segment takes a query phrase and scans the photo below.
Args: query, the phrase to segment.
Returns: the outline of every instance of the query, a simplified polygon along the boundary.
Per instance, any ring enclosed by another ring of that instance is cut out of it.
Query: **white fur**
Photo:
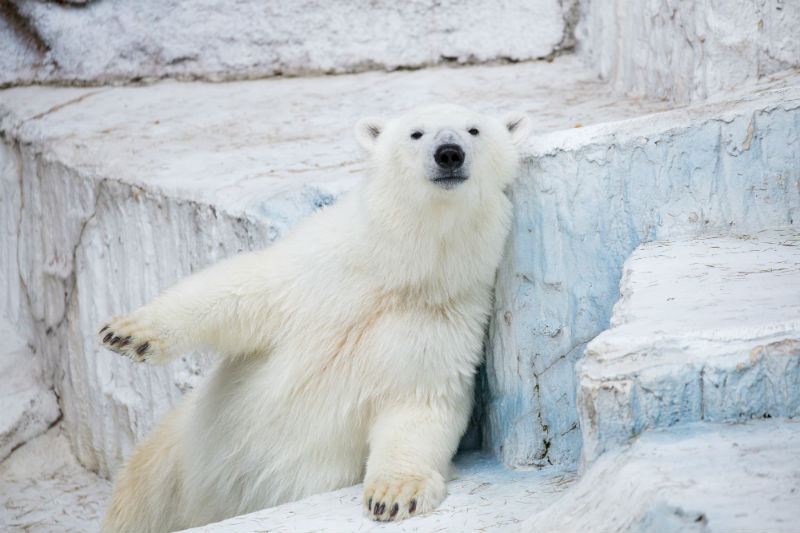
[[[445,498],[447,470],[470,415],[474,374],[478,364],[494,278],[510,224],[511,206],[504,192],[519,168],[516,147],[526,136],[530,121],[522,114],[498,121],[452,105],[422,109],[394,120],[364,119],[356,127],[356,136],[370,154],[370,167],[363,183],[335,205],[318,212],[268,249],[235,257],[186,279],[130,315],[113,318],[100,332],[101,342],[114,351],[157,365],[200,343],[222,353],[221,363],[196,390],[188,394],[131,456],[116,480],[115,494],[103,526],[106,531],[165,531],[199,525],[365,481],[365,513],[378,520],[398,519],[432,510]],[[469,180],[447,191],[430,181],[430,158],[443,131],[463,147],[470,171]],[[414,130],[425,131],[422,139],[409,138]]]

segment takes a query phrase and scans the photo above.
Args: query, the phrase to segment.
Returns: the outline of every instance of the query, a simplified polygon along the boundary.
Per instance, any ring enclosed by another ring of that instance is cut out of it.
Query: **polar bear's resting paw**
[[[365,515],[369,518],[380,521],[398,521],[413,516],[424,514],[436,508],[446,496],[446,483],[440,474],[436,473],[427,478],[420,476],[394,476],[378,477],[370,481],[365,481],[364,503]]]
[[[98,331],[98,339],[103,346],[122,355],[126,356],[137,362],[148,362],[152,364],[159,364],[168,360],[166,353],[166,344],[161,338],[153,324],[146,320],[139,317],[135,312],[129,315],[111,317]]]

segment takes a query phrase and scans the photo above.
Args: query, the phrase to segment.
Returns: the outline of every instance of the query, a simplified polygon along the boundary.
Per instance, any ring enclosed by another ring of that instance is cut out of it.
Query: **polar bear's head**
[[[402,187],[403,193],[415,197],[425,196],[438,198],[489,189],[502,190],[513,180],[518,168],[517,146],[527,137],[531,127],[529,118],[521,113],[513,113],[499,119],[476,113],[456,105],[440,105],[421,108],[391,120],[374,117],[363,118],[356,126],[356,139],[371,155],[374,172],[370,178],[385,181],[389,187]]]

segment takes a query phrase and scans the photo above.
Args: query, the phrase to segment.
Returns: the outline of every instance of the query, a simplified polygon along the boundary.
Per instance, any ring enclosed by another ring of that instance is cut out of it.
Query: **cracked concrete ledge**
[[[769,532],[800,531],[800,422],[796,419],[774,419],[731,424],[699,423],[648,432],[603,456],[552,504],[529,517],[516,529],[522,533],[554,533],[579,531],[690,532],[760,531]]]
[[[34,83],[101,84],[152,81],[167,77],[189,80],[229,81],[283,75],[289,76],[419,68],[440,64],[474,64],[490,62],[515,62],[548,57],[572,46],[577,0],[535,0],[523,3],[511,2],[413,0],[399,3],[334,3],[315,0],[292,2],[245,0],[233,4],[216,0],[141,0],[134,5],[109,1],[80,2],[42,2],[7,0],[0,8],[0,87]]]
[[[268,245],[308,213],[335,200],[359,178],[361,157],[349,131],[358,116],[398,111],[430,101],[460,101],[489,113],[521,108],[533,116],[538,136],[527,146],[526,172],[511,191],[518,213],[507,258],[499,274],[497,309],[487,367],[483,432],[486,445],[509,465],[575,464],[580,448],[573,366],[584,346],[607,323],[622,262],[640,241],[675,232],[711,232],[733,221],[738,228],[784,225],[797,203],[795,193],[768,182],[763,193],[760,178],[796,167],[796,75],[791,72],[768,84],[747,87],[729,103],[652,115],[669,107],[665,102],[619,99],[571,56],[548,63],[366,74],[308,79],[281,79],[220,84],[166,82],[151,86],[91,89],[31,87],[0,91],[0,202],[3,248],[14,252],[0,257],[0,300],[14,326],[39,352],[64,406],[64,428],[81,463],[108,478],[134,443],[213,364],[210,354],[189,354],[165,368],[135,366],[96,347],[92,335],[101,318],[137,307],[184,275],[231,254]],[[628,131],[642,131],[647,141],[626,136]],[[741,151],[750,128],[748,150]]]
[[[536,137],[529,142],[528,166],[510,193],[516,209],[511,236],[498,273],[494,312],[490,325],[485,389],[484,444],[509,465],[571,464],[579,460],[582,444],[576,397],[578,378],[574,366],[583,356],[583,346],[608,326],[624,262],[641,242],[736,233],[752,233],[769,228],[796,228],[800,217],[800,112],[800,77],[790,71],[777,88],[765,81],[731,92],[730,98],[619,122],[609,122]]]
[[[648,429],[698,421],[731,421],[800,415],[800,229],[682,241],[654,242],[639,246],[625,263],[620,289],[622,297],[615,306],[610,328],[590,342],[580,369],[578,403],[583,439],[583,466],[593,463],[601,454]]]

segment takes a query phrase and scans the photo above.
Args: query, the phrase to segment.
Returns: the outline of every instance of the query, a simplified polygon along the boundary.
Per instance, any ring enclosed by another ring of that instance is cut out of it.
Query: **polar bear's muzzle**
[[[465,154],[463,149],[457,144],[448,143],[438,146],[434,153],[434,160],[436,164],[436,170],[431,180],[435,184],[445,189],[451,189],[467,180],[468,176],[464,171]]]

